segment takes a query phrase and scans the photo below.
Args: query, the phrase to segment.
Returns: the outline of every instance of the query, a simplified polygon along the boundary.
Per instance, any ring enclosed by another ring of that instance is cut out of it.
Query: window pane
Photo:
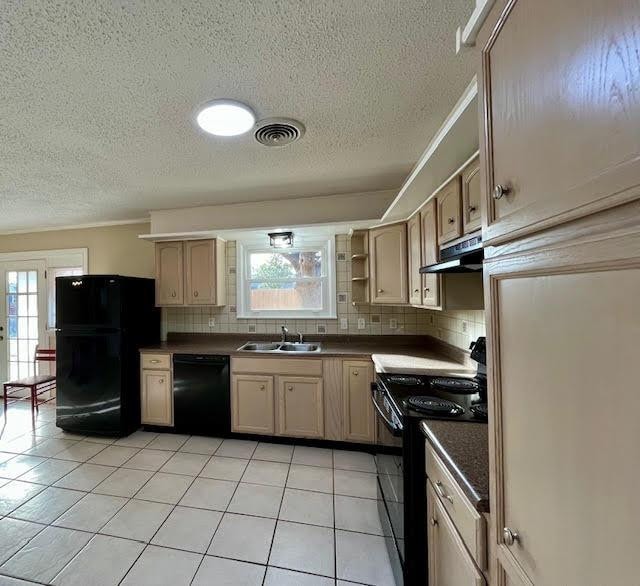
[[[18,357],[18,344],[17,340],[10,340],[9,343],[9,360],[12,361],[17,361]]]
[[[25,362],[29,361],[29,357],[28,346],[27,340],[20,339],[18,342],[18,360]]]
[[[8,321],[8,335],[10,339],[14,339],[18,337],[18,328],[17,317],[10,317]]]
[[[31,316],[36,316],[38,315],[38,311],[37,296],[36,294],[30,294],[32,295],[28,295],[28,315]]]
[[[38,319],[36,318],[31,317],[32,318],[29,318],[28,335],[28,339],[29,338],[33,340],[37,340],[38,338]]]
[[[18,317],[18,328],[17,337],[23,339],[28,338],[28,317]]]
[[[37,271],[29,271],[28,276],[28,289],[30,293],[37,293]]]
[[[27,291],[27,272],[25,271],[19,271],[18,274],[18,293],[26,293]]]
[[[19,368],[18,367],[19,378],[23,378],[27,377],[31,374],[30,369],[31,371],[31,364],[26,362],[20,362],[19,364],[18,362]]]
[[[288,252],[259,252],[250,254],[250,279],[269,281],[267,279],[292,279],[304,277],[318,277],[322,275],[322,256],[320,251],[305,252],[292,251]]]
[[[28,302],[27,295],[19,295],[18,298],[18,315],[23,316],[29,315],[28,314]]]
[[[313,310],[318,311],[322,309],[322,282],[318,279],[308,281],[294,281],[281,283],[257,282],[251,283],[250,294],[250,310],[255,311],[284,310]]]
[[[13,316],[17,315],[17,295],[13,294],[7,296],[7,304],[8,314],[9,316]]]
[[[13,293],[17,292],[17,272],[13,271],[7,273],[7,290],[9,293]]]
[[[11,362],[10,365],[10,380],[16,380],[18,377],[18,363],[16,362]]]

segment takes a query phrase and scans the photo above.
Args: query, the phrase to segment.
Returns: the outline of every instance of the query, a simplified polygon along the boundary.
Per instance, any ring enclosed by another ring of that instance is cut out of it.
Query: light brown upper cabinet
[[[437,263],[439,259],[439,255],[437,235],[436,204],[436,200],[431,198],[422,208],[419,214],[420,218],[421,230],[422,259],[423,267]],[[422,289],[422,305],[428,307],[436,307],[440,305],[440,277],[436,274],[423,274],[421,283]]]
[[[179,242],[160,242],[155,244],[156,300],[156,305],[184,305],[184,269],[183,242]]]
[[[370,275],[371,283],[370,295],[371,303],[397,305],[408,304],[408,290],[407,229],[405,223],[400,223],[369,230]]]
[[[409,279],[409,303],[419,305],[422,303],[422,293],[421,276],[419,272],[421,265],[421,227],[419,214],[415,214],[407,223],[408,253]]]
[[[481,49],[482,71],[479,76],[482,114],[481,153],[486,177],[487,227],[484,234],[485,243],[497,244],[639,198],[640,194],[640,64],[640,11],[637,2],[628,0],[499,0],[493,7],[476,43]]]
[[[274,385],[272,376],[241,374],[233,374],[232,379],[232,395],[231,399],[232,425],[232,431],[237,432],[250,433],[266,435],[273,435],[275,431],[274,418]]]
[[[278,435],[286,436],[316,438],[324,438],[323,386],[321,378],[290,376],[277,376],[277,398],[278,404],[277,431]]]
[[[207,240],[197,240],[156,243],[156,302],[157,306],[170,305],[222,305],[226,304],[225,257],[225,242],[220,239],[209,239]]]
[[[348,441],[371,443],[375,441],[375,418],[374,409],[371,399],[370,385],[373,380],[373,364],[369,361],[343,361],[343,383],[342,387],[343,399],[343,440]]]
[[[481,228],[481,187],[479,157],[475,157],[463,170],[461,174],[462,194],[462,215],[463,233],[467,234]]]
[[[463,232],[461,206],[461,185],[460,176],[457,175],[436,194],[437,208],[438,241],[440,245],[460,237]]]

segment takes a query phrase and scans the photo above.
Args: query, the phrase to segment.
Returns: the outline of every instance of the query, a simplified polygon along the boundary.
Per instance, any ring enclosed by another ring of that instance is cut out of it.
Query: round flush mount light
[[[196,120],[198,124],[205,132],[218,136],[234,136],[243,134],[249,131],[253,126],[255,122],[255,116],[253,112],[249,107],[242,103],[230,100],[215,100],[205,105],[198,113]]]

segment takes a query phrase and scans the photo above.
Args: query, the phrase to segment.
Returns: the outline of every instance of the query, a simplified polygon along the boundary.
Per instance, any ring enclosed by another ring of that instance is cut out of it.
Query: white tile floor
[[[71,435],[55,427],[55,406],[44,405],[34,420],[26,404],[16,402],[0,420],[0,586],[51,584],[62,586],[163,586],[226,586],[395,586],[378,517],[373,458],[367,453],[139,431],[119,440]]]

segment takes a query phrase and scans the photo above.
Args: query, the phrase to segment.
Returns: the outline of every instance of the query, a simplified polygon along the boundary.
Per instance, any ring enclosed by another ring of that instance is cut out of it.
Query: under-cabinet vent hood
[[[478,234],[471,237],[451,245],[440,250],[440,262],[432,265],[421,267],[419,272],[423,274],[438,273],[460,273],[481,271],[484,257],[482,239],[481,235]]]

